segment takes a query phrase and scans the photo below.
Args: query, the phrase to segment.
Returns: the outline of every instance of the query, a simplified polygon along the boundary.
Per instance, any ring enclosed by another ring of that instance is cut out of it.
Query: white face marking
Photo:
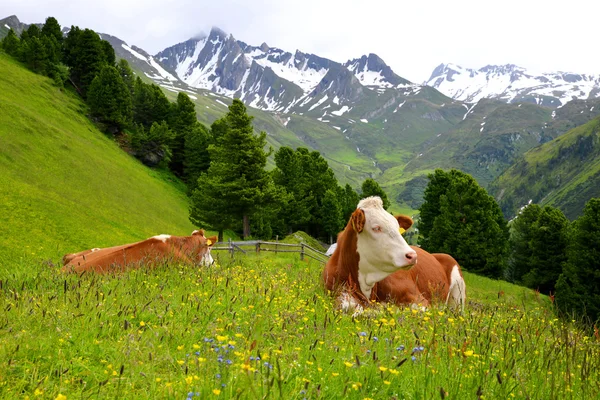
[[[365,215],[365,224],[362,232],[358,234],[357,245],[357,250],[360,255],[358,278],[361,290],[365,296],[369,299],[373,285],[399,269],[409,269],[415,264],[416,254],[405,241],[399,231],[400,227],[398,221],[393,216],[383,209],[381,199],[377,197],[368,197],[359,203],[358,208],[362,209]],[[406,258],[407,254],[411,254],[411,259]]]
[[[200,265],[205,266],[209,266],[213,264],[214,263],[214,259],[213,259],[211,254],[210,253],[210,249],[209,247],[207,251],[202,257],[200,263]]]
[[[165,234],[160,234],[162,235],[158,235],[151,238],[154,239],[162,241],[164,243],[166,243],[167,240],[171,238],[171,235]]]

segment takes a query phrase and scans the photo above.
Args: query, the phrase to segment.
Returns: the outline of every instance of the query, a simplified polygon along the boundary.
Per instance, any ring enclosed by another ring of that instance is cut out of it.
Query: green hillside
[[[188,206],[182,183],[169,174],[150,170],[118,147],[116,143],[98,130],[88,119],[86,106],[78,97],[67,90],[59,89],[48,79],[31,72],[0,51],[0,163],[0,221],[3,233],[0,243],[0,270],[10,269],[10,263],[22,257],[28,259],[57,259],[65,253],[91,247],[102,247],[141,239],[161,233],[187,236],[194,228],[188,219]]]
[[[573,219],[580,215],[586,202],[593,197],[600,197],[600,116],[593,120],[572,130],[552,141],[544,144],[529,151],[504,173],[490,185],[490,191],[497,199],[507,217],[515,216],[519,208],[531,200],[535,203],[554,206],[560,208],[568,218]]]

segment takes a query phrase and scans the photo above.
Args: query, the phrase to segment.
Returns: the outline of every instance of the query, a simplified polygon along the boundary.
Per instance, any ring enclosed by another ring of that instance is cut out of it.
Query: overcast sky
[[[427,80],[437,64],[450,62],[469,68],[479,68],[489,64],[516,64],[536,72],[563,71],[600,75],[600,54],[598,50],[600,2],[589,0],[554,1],[522,0],[415,0],[411,1],[393,0],[209,0],[0,0],[0,19],[14,14],[24,23],[43,22],[47,16],[54,16],[62,26],[76,25],[111,34],[152,54],[217,26],[237,39],[253,45],[267,44],[293,53],[296,49],[341,62],[370,53],[376,53],[399,75],[417,83]]]

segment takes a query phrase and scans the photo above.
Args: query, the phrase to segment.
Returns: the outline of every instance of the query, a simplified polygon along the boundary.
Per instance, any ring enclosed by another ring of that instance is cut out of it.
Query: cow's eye
[[[371,229],[375,232],[381,232],[382,230],[380,226],[376,226]]]

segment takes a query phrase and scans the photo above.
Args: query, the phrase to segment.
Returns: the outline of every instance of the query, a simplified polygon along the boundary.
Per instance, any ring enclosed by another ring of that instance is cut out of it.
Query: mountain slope
[[[171,176],[148,169],[118,147],[116,143],[96,129],[86,116],[87,108],[76,95],[53,86],[51,80],[30,72],[0,51],[0,126],[0,223],[5,234],[0,242],[0,264],[9,259],[15,261],[20,257],[57,260],[64,253],[92,247],[103,247],[137,240],[161,233],[188,235],[194,228],[188,220],[188,205],[183,185]]]
[[[477,70],[465,68],[452,64],[440,64],[433,72],[426,84],[455,99],[470,103],[474,103],[483,98],[503,100],[508,103],[521,102],[528,102],[554,108],[559,107],[574,99],[588,99],[600,97],[600,75],[593,75],[558,72],[535,74],[515,65],[488,65]]]
[[[586,202],[593,197],[600,197],[600,116],[595,119],[570,131],[554,140],[529,151],[490,185],[490,193],[496,197],[505,215],[510,218],[516,215],[520,207],[531,201],[544,205],[548,204],[560,208],[568,218],[573,219],[580,215]]]

